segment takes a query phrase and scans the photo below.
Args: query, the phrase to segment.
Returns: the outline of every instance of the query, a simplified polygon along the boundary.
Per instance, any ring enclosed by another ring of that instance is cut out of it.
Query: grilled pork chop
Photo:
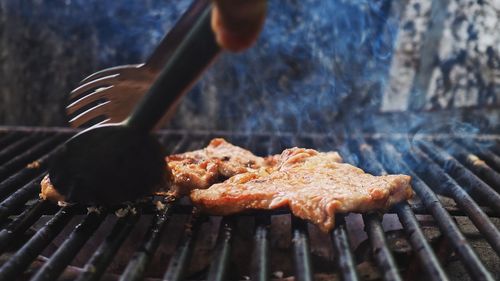
[[[405,175],[373,176],[356,167],[341,162],[341,158],[336,152],[320,153],[312,149],[293,148],[285,150],[278,158],[278,163],[274,166],[236,175],[222,183],[216,184],[205,190],[193,190],[190,195],[192,203],[211,214],[220,215],[228,215],[250,209],[273,209],[283,207],[289,207],[294,215],[310,221],[326,232],[331,230],[334,225],[334,217],[336,212],[365,212],[380,209],[385,209],[398,202],[411,198],[413,194],[410,184],[410,177]]]
[[[214,138],[206,148],[185,153],[168,156],[167,159],[168,165],[173,174],[173,185],[171,189],[178,194],[182,195],[187,194],[194,189],[204,189],[217,182],[220,182],[237,174],[244,173],[272,165],[274,157],[266,159],[256,156],[249,151],[229,143],[221,138]]]

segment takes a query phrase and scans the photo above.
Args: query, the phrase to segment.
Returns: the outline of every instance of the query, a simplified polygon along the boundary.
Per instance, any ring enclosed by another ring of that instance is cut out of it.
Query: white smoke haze
[[[224,54],[201,83],[200,92],[190,96],[201,99],[202,112],[211,122],[207,129],[224,127],[230,130],[285,132],[330,132],[338,120],[355,117],[378,109],[381,92],[387,79],[387,72],[393,49],[399,23],[389,16],[390,6],[388,1],[323,1],[319,0],[297,1],[270,1],[268,18],[264,29],[256,45],[243,54]]]
[[[406,132],[433,125],[434,121],[467,123],[477,127],[481,133],[498,131],[500,97],[500,11],[496,1],[447,1],[413,0],[404,1],[284,0],[269,2],[269,13],[264,30],[254,47],[241,54],[224,54],[184,100],[170,128],[244,131],[249,132],[336,133],[339,126],[353,126],[368,132]],[[0,98],[0,123],[13,125],[64,126],[66,119],[64,111],[68,93],[83,77],[104,67],[143,62],[166,32],[189,4],[190,0],[168,1],[155,0],[139,1],[90,1],[82,0],[60,1],[29,0],[25,1],[4,0],[0,12],[0,20],[6,24],[0,26],[2,58]]]

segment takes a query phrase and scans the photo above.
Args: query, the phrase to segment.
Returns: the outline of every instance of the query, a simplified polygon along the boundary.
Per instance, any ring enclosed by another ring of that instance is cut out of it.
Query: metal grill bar
[[[46,168],[44,164],[44,167],[28,167],[22,170],[18,173],[10,177],[6,180],[0,183],[0,198],[5,198],[26,182],[28,180],[32,180],[36,176],[40,174]]]
[[[352,253],[350,247],[347,230],[345,223],[344,217],[338,215],[336,219],[336,228],[332,231],[330,236],[334,247],[336,264],[340,274],[342,280],[347,281],[354,281],[359,280],[356,270],[356,264]]]
[[[0,280],[15,280],[33,261],[41,252],[57,235],[64,228],[71,218],[75,207],[66,207],[62,209],[41,229],[20,249],[0,268]]]
[[[484,161],[476,155],[468,151],[464,148],[454,142],[445,144],[449,150],[456,158],[459,162],[463,163],[472,171],[477,175],[498,192],[500,192],[500,174],[493,169]],[[440,144],[440,142],[437,143]]]
[[[482,201],[487,203],[493,209],[500,212],[500,194],[498,193],[462,165],[449,154],[430,143],[426,142],[418,142],[420,148],[431,158],[443,168],[445,172],[454,177],[454,179],[462,185],[466,187],[466,191],[471,195]]]
[[[500,145],[499,140],[495,141],[489,141],[489,143],[488,148],[492,150],[496,155],[500,155]]]
[[[163,278],[165,280],[173,281],[178,280],[184,280],[184,275],[188,267],[192,252],[199,230],[202,220],[199,214],[195,211],[187,224],[182,237],[177,246],[174,254],[171,258],[166,272]]]
[[[369,215],[364,215],[363,217],[365,225],[365,231],[367,232],[375,259],[385,280],[402,280],[396,264],[387,244],[379,217],[378,219],[373,213]],[[383,168],[375,161],[365,161],[363,162],[365,170],[375,173],[381,172]],[[359,146],[360,151],[361,153],[368,147],[364,144]],[[354,165],[352,158],[342,156],[350,163]],[[342,150],[348,153],[345,155],[355,155],[349,152],[349,147]],[[359,141],[349,140],[349,143],[354,144],[359,143]]]
[[[5,147],[12,143],[18,139],[23,135],[24,135],[23,133],[16,131],[12,131],[14,132],[9,132],[3,136],[2,137],[0,140],[0,147]]]
[[[416,218],[410,207],[407,203],[401,203],[396,207],[398,211],[398,216],[410,240],[412,247],[416,252],[420,262],[427,272],[430,279],[438,281],[441,280],[449,280],[445,273],[433,251],[420,228]]]
[[[166,271],[163,277],[164,280],[182,280],[186,272],[194,245],[201,223],[202,218],[200,216],[194,209],[187,225],[181,239],[178,244],[173,255],[170,260]],[[175,147],[174,151],[178,152],[186,149],[190,150],[202,148],[208,140],[209,135],[204,134],[195,138],[191,135],[186,134],[182,138],[180,143]]]
[[[232,238],[233,238],[234,218],[230,217],[224,217],[221,224],[216,244],[215,254],[211,265],[209,271],[208,275],[207,280],[212,281],[220,281],[227,280],[226,276],[227,274],[227,265],[230,257]]]
[[[155,252],[159,245],[160,240],[166,225],[171,215],[173,206],[175,202],[175,198],[171,197],[166,199],[165,206],[157,212],[139,249],[134,255],[128,264],[120,278],[120,280],[141,280],[147,266],[151,260]]]
[[[363,216],[365,227],[365,231],[367,232],[372,248],[372,252],[379,267],[383,276],[384,280],[401,280],[398,270],[397,266],[387,244],[384,233],[381,223],[381,219],[375,214],[368,214]]]
[[[42,267],[32,279],[33,281],[56,280],[58,276],[62,273],[65,267],[69,264],[79,251],[81,248],[99,226],[106,215],[94,212],[90,212],[85,218],[73,231],[70,235],[50,258]]]
[[[271,218],[269,215],[257,215],[255,218],[255,225],[253,241],[253,249],[251,259],[251,270],[250,274],[251,280],[262,281],[267,281],[270,277],[270,251],[269,246]],[[267,139],[267,145],[265,145],[265,149],[260,149],[268,155],[271,155],[279,150],[279,139],[274,136]],[[247,147],[255,147],[260,143],[261,145],[266,142],[260,142],[254,137],[248,137]]]
[[[10,215],[14,213],[16,209],[23,205],[26,201],[34,197],[39,190],[40,182],[43,176],[39,176],[15,192],[6,199],[0,203],[0,221],[4,220]]]
[[[500,157],[495,154],[494,152],[487,148],[474,144],[470,142],[461,141],[459,140],[460,145],[467,147],[482,158],[492,167],[498,172],[500,172]]]
[[[401,154],[393,146],[388,143],[382,143],[380,147],[382,151],[387,157],[384,158],[387,169],[392,173],[404,173],[412,176],[413,181],[412,186],[414,190],[435,219],[440,229],[449,239],[462,261],[469,274],[477,280],[494,280],[490,272],[485,267],[452,219],[435,194],[430,187],[425,184],[404,162]]]
[[[18,154],[23,150],[27,148],[40,139],[43,138],[43,134],[38,134],[34,133],[36,134],[26,136],[26,137],[20,139],[4,147],[0,152],[0,165],[2,165],[11,158]]]
[[[304,221],[292,215],[292,234],[293,256],[294,265],[295,273],[295,278],[300,281],[310,281],[314,280],[310,254],[309,237],[307,227],[307,222]]]
[[[31,225],[37,221],[46,210],[50,203],[47,201],[39,201],[28,208],[13,221],[8,225],[0,231],[0,253],[2,253],[7,247],[13,243],[16,238],[17,238],[28,229]]]
[[[40,183],[44,175],[40,175],[30,182],[17,190],[4,200],[0,204],[0,221],[2,221],[8,216],[15,213],[17,209],[23,206],[28,200],[36,198],[36,196],[40,191]]]
[[[433,184],[441,184],[441,187],[450,194],[455,201],[468,215],[471,220],[495,251],[500,255],[500,232],[493,224],[488,217],[466,191],[465,191],[435,163],[419,149],[413,146],[412,151],[412,156],[415,157],[416,162],[409,160],[418,172],[427,176]]]
[[[170,217],[176,201],[174,197],[166,198],[164,209],[158,210],[138,251],[134,255],[132,259],[127,266],[120,278],[120,280],[141,280],[146,268],[151,260],[160,243],[161,236]],[[188,134],[183,134],[180,141],[177,142],[172,149],[172,153],[176,153],[183,150],[189,143],[189,138]],[[172,146],[171,142],[169,142],[168,135],[164,135],[162,138],[162,143],[166,146]]]
[[[467,216],[467,214],[457,206],[443,206],[450,215],[455,216]],[[410,207],[415,214],[422,215],[429,214],[429,213],[424,205],[419,203],[414,203],[416,204],[411,204],[411,206]],[[499,213],[487,207],[482,207],[483,212],[489,216],[490,217],[500,217]]]
[[[330,142],[334,143],[337,147],[337,151],[341,154],[345,162],[355,165],[357,161],[353,158],[353,155],[345,145],[339,145],[340,141],[335,137],[331,136],[333,137],[329,138],[329,142]],[[353,269],[349,270],[352,272]],[[387,248],[387,245],[384,246]],[[382,241],[385,242],[385,241],[386,240]]]
[[[415,216],[409,205],[405,202],[396,205],[398,216],[404,227],[405,231],[409,237],[411,245],[416,252],[419,260],[428,274],[428,277],[433,280],[448,280],[448,279],[443,269],[438,261],[419,226]],[[368,172],[379,175],[386,175],[387,172],[383,166],[378,160],[371,146],[358,139],[359,149],[360,154],[364,160],[363,163],[371,163],[370,167],[365,169]]]
[[[0,181],[2,181],[9,177],[13,173],[19,170],[35,159],[40,157],[45,154],[58,143],[67,137],[61,134],[56,134],[56,135],[43,140],[31,148],[13,158],[6,163],[0,166]]]
[[[255,232],[254,237],[254,246],[252,255],[251,268],[252,280],[260,281],[264,281],[269,280],[270,271],[269,264],[269,238],[270,216],[263,215],[256,218]]]
[[[21,185],[35,176],[38,175],[46,170],[50,158],[53,154],[60,146],[58,146],[53,149],[35,161],[37,165],[30,165],[18,172],[9,177],[5,180],[0,183],[0,198],[4,198],[6,196],[10,194],[17,188]],[[65,140],[63,139],[61,142]]]
[[[119,219],[114,226],[110,234],[106,238],[89,260],[84,267],[83,272],[76,281],[98,281],[102,275],[118,250],[132,230],[138,220],[139,216],[138,214],[128,214],[127,216]]]
[[[337,267],[340,271],[341,280],[358,280],[359,278],[356,271],[356,264],[351,250],[349,244],[346,225],[343,216],[337,215],[335,229],[330,234],[334,250],[336,254],[335,260]],[[303,147],[314,147],[320,149],[331,150],[333,145],[339,143],[337,139],[333,138],[295,138],[295,143],[296,143]],[[341,146],[340,149],[345,152],[345,147]],[[326,144],[329,147],[325,147]]]

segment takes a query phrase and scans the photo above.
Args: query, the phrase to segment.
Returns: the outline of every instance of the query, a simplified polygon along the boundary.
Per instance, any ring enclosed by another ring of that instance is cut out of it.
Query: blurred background
[[[356,125],[368,131],[402,131],[428,129],[430,125],[443,124],[448,127],[498,133],[500,98],[500,1],[445,1],[415,0],[400,1],[284,0],[269,2],[267,22],[258,42],[248,51],[237,54],[225,53],[186,97],[169,127],[197,130],[312,132],[332,132],[337,124]],[[108,0],[68,0],[64,1],[34,0],[0,0],[0,125],[68,126],[64,110],[69,92],[86,76],[98,70],[117,65],[143,62],[191,1],[139,0],[114,1]]]

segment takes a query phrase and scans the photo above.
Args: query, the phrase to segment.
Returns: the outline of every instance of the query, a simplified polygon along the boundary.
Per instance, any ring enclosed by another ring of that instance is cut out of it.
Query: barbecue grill
[[[70,129],[50,128],[5,127],[0,129],[0,247],[1,253],[0,280],[143,280],[272,280],[400,280],[452,280],[459,274],[467,273],[471,280],[499,280],[500,274],[497,264],[500,251],[500,180],[500,139],[499,135],[391,134],[365,134],[341,129],[334,134],[250,134],[229,132],[168,130],[159,132],[158,136],[170,154],[204,147],[212,137],[221,137],[261,155],[276,153],[287,147],[300,146],[325,150],[338,150],[346,161],[354,164],[373,174],[404,173],[411,175],[416,199],[396,205],[387,213],[337,215],[335,229],[327,236],[306,222],[290,215],[289,210],[254,212],[220,218],[197,213],[185,199],[155,197],[113,209],[89,209],[79,206],[58,206],[38,199],[40,183],[54,150],[76,132]],[[395,243],[386,223],[396,216],[400,220],[393,220],[402,230]],[[126,261],[121,267],[111,266],[120,257]],[[400,254],[403,243],[409,250],[405,256]],[[430,226],[435,228],[435,238],[427,232]],[[359,253],[365,245],[367,258]],[[356,221],[363,227],[356,230]]]
[[[268,18],[259,42],[244,54],[222,56],[181,105],[168,130],[157,133],[168,154],[203,148],[213,137],[222,137],[263,157],[293,146],[339,151],[344,160],[376,175],[399,173],[411,175],[415,198],[382,213],[337,214],[335,230],[325,235],[313,225],[291,215],[288,209],[249,212],[227,217],[209,216],[194,210],[187,199],[156,196],[108,209],[72,205],[61,206],[38,199],[40,184],[55,150],[78,131],[59,127],[66,124],[63,106],[67,104],[67,94],[85,76],[105,67],[142,62],[192,0],[164,1],[25,1],[7,0],[0,3],[0,78],[0,123],[11,127],[0,127],[0,280],[423,280],[500,280],[500,109],[499,5],[494,1],[435,1],[429,0],[381,1],[269,1]],[[450,124],[471,125],[466,128],[450,128]],[[12,127],[23,125],[47,127]]]

